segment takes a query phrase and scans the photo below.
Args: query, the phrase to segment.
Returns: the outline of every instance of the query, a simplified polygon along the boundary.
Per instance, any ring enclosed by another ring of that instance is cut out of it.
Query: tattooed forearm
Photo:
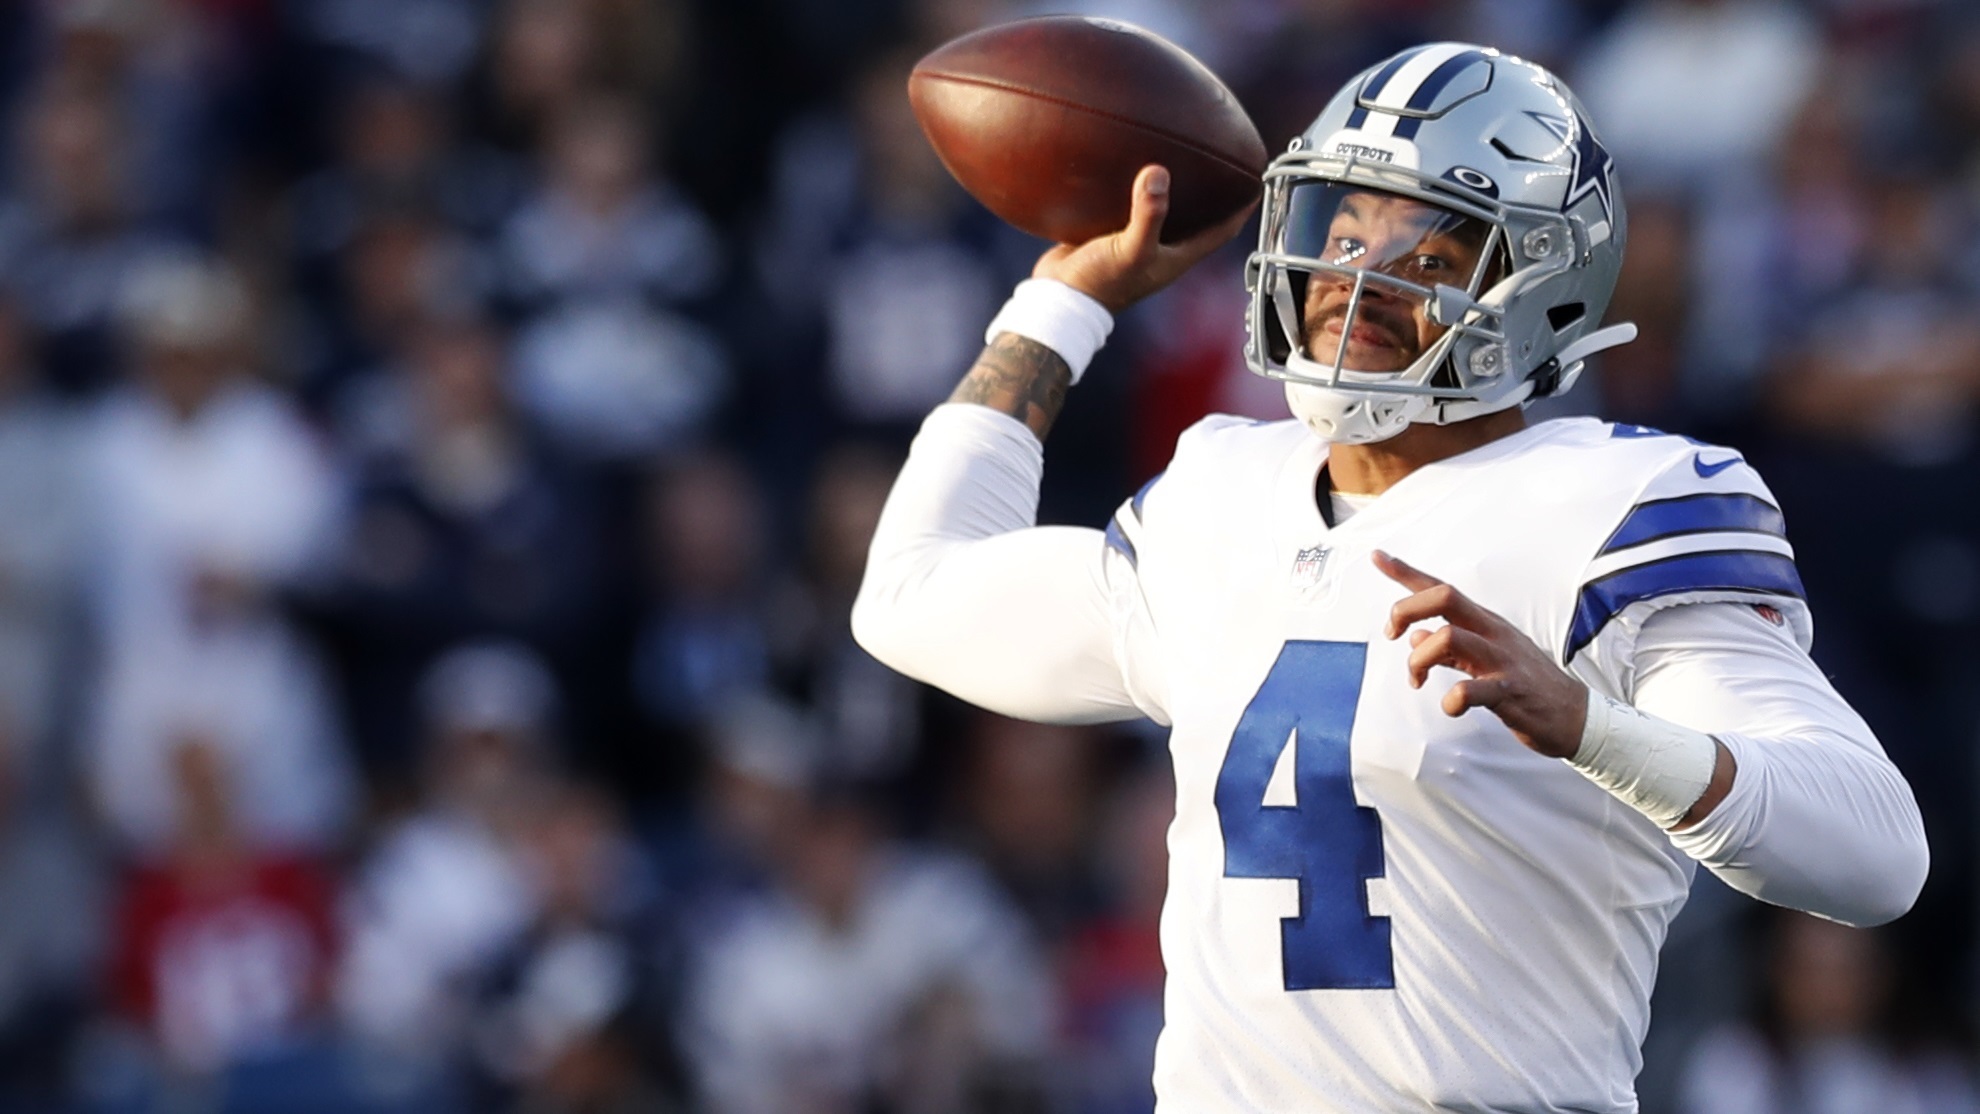
[[[1058,354],[1039,342],[1011,333],[1001,333],[983,351],[972,368],[952,394],[949,401],[985,405],[1023,421],[1043,442],[1064,404],[1071,381],[1070,368]]]

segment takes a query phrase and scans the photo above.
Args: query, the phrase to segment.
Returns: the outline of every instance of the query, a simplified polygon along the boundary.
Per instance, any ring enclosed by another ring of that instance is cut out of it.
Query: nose
[[[1383,283],[1364,283],[1362,296],[1363,302],[1389,303],[1402,301],[1403,297],[1401,292]],[[1391,267],[1376,268],[1376,272],[1393,277],[1399,277]]]
[[[1361,286],[1361,300],[1363,304],[1389,304],[1402,302],[1405,298],[1402,292],[1383,282],[1363,282]],[[1353,288],[1356,282],[1354,275],[1330,272],[1316,272],[1309,279],[1331,294],[1338,294],[1343,297]],[[1391,268],[1370,268],[1371,273],[1394,276]]]

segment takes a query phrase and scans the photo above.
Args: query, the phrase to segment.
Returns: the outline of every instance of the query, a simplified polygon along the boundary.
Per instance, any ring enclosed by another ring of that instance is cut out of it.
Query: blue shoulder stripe
[[[1756,496],[1748,494],[1695,494],[1645,502],[1635,506],[1599,550],[1601,555],[1664,538],[1709,532],[1732,531],[1785,536],[1784,518],[1777,507]]]
[[[1726,591],[1801,598],[1806,595],[1793,561],[1778,554],[1747,550],[1720,550],[1679,555],[1626,568],[1582,586],[1562,660],[1569,661],[1598,634],[1615,615],[1636,602],[1678,593]]]
[[[1135,547],[1126,536],[1119,522],[1118,515],[1109,519],[1105,531],[1105,541],[1108,546],[1118,551],[1127,559],[1131,566],[1138,568],[1138,555]]]

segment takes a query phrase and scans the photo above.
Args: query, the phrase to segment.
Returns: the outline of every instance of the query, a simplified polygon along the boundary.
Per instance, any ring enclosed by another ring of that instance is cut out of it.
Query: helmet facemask
[[[1434,195],[1399,179],[1371,185],[1312,164],[1329,160],[1282,161],[1268,176],[1260,249],[1251,259],[1247,279],[1252,291],[1251,344],[1255,370],[1287,382],[1293,408],[1333,441],[1368,441],[1391,436],[1411,421],[1448,421],[1476,415],[1483,396],[1511,406],[1506,305],[1512,295],[1567,267],[1571,237],[1564,221],[1533,217],[1519,233],[1525,248],[1554,248],[1516,272],[1508,213],[1488,200]]]
[[[1620,267],[1626,224],[1611,161],[1570,91],[1542,67],[1469,43],[1434,43],[1404,51],[1349,82],[1266,173],[1259,245],[1246,267],[1250,306],[1246,358],[1252,371],[1284,381],[1293,411],[1321,436],[1336,442],[1367,442],[1394,436],[1414,421],[1447,425],[1566,391],[1590,354],[1634,338],[1633,325],[1600,326]],[[1368,216],[1352,198],[1375,199],[1387,217],[1374,223],[1391,242],[1334,243],[1336,219],[1347,229]],[[1451,261],[1454,243],[1461,266],[1416,267],[1420,255]]]

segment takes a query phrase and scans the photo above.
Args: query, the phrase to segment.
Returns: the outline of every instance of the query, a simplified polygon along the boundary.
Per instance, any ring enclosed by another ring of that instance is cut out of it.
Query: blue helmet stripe
[[[1457,75],[1474,64],[1487,61],[1487,55],[1475,50],[1454,55],[1426,77],[1407,102],[1407,109],[1417,111],[1426,111],[1435,103],[1435,99]],[[1422,123],[1422,117],[1405,117],[1399,121],[1394,134],[1397,138],[1413,139]]]
[[[1138,568],[1138,555],[1135,546],[1129,541],[1116,516],[1110,519],[1106,527],[1104,536],[1106,544],[1122,554],[1128,561],[1130,565]]]
[[[1383,88],[1408,61],[1429,47],[1420,47],[1396,55],[1359,89],[1358,102],[1348,118],[1347,127],[1353,130],[1362,127],[1366,121],[1368,110],[1365,105],[1379,96]]]
[[[1685,554],[1634,566],[1582,586],[1562,661],[1571,661],[1620,611],[1635,603],[1672,594],[1696,592],[1726,592],[1803,598],[1806,594],[1792,560],[1778,554],[1746,550],[1730,550]]]
[[[1735,531],[1785,536],[1784,518],[1778,508],[1757,496],[1743,494],[1697,494],[1645,502],[1634,507],[1600,549],[1601,555],[1664,538],[1717,531]]]

